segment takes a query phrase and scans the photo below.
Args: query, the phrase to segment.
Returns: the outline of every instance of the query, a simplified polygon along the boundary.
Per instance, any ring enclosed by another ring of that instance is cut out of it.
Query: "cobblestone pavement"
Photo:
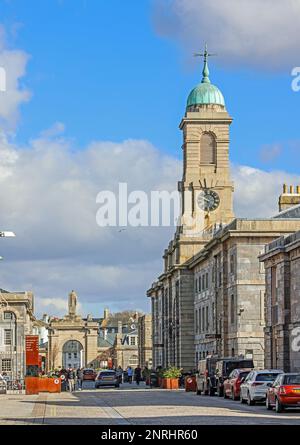
[[[252,407],[218,397],[198,396],[194,393],[187,393],[183,390],[173,391],[157,389],[149,389],[144,386],[138,388],[134,385],[125,384],[119,389],[114,389],[107,388],[95,390],[92,382],[88,382],[82,391],[77,391],[71,394],[66,392],[59,394],[40,394],[36,396],[17,395],[0,395],[0,424],[83,424],[116,425],[143,424],[143,425],[226,424],[300,424],[300,409],[279,414],[267,411],[264,405],[259,405]]]

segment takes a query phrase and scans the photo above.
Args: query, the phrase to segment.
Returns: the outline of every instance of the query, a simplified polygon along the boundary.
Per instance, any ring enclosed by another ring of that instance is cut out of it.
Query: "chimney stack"
[[[297,185],[295,189],[293,185],[291,185],[283,184],[283,193],[280,195],[279,200],[279,210],[280,212],[287,209],[300,204],[300,185]]]

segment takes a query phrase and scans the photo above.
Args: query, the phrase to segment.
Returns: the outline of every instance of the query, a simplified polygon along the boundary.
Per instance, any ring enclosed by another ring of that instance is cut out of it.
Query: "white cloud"
[[[233,64],[262,67],[269,69],[288,69],[289,73],[291,68],[299,65],[300,50],[297,37],[299,29],[300,15],[300,0],[225,0],[171,0],[165,1],[155,0],[154,21],[156,29],[161,35],[177,39],[185,48],[191,54],[203,46],[204,42],[208,42],[210,50],[218,53],[218,60],[225,64]]]
[[[0,91],[0,122],[2,130],[10,131],[14,131],[16,126],[19,115],[19,108],[21,104],[29,100],[30,96],[30,92],[27,89],[20,86],[20,79],[25,75],[26,67],[29,57],[24,51],[7,49],[5,43],[5,35],[4,28],[0,26],[0,67],[4,69],[5,73],[6,86],[5,91]]]
[[[283,171],[275,171],[267,172],[260,169],[254,168],[247,166],[243,166],[233,165],[232,172],[235,185],[234,203],[236,216],[253,218],[254,217],[269,217],[278,213],[278,198],[282,191],[282,187],[283,183],[294,185],[300,184],[300,175],[291,174]]]
[[[267,145],[263,146],[260,151],[259,155],[262,162],[267,163],[271,162],[280,156],[283,150],[283,148],[281,144],[275,143],[276,144]]]
[[[41,137],[46,138],[56,137],[56,136],[60,135],[65,132],[65,127],[64,123],[60,122],[55,122],[51,127],[43,131],[42,130]]]
[[[105,142],[95,142],[81,151],[73,151],[70,142],[61,136],[32,140],[30,147],[16,148],[3,141],[0,145],[0,199],[2,212],[1,223],[3,228],[13,230],[17,235],[15,239],[2,241],[1,254],[5,259],[2,264],[2,276],[3,288],[31,290],[40,298],[57,298],[66,298],[69,291],[74,288],[78,293],[80,301],[101,307],[110,304],[121,307],[136,305],[146,308],[148,304],[145,295],[146,288],[161,270],[162,263],[160,259],[163,248],[173,232],[172,228],[128,228],[121,234],[117,228],[101,228],[96,225],[96,196],[100,190],[117,190],[119,182],[128,182],[128,190],[141,190],[145,191],[165,189],[171,190],[175,187],[180,174],[180,162],[172,157],[163,155],[147,141],[128,140],[121,143]],[[58,307],[46,300],[50,311]],[[39,308],[43,312],[43,307],[39,303]]]

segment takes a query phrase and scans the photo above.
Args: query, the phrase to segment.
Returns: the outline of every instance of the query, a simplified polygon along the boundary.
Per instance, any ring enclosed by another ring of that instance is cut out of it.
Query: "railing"
[[[22,394],[25,392],[25,380],[23,379],[15,380],[1,379],[0,382],[0,393],[15,394],[17,393]]]

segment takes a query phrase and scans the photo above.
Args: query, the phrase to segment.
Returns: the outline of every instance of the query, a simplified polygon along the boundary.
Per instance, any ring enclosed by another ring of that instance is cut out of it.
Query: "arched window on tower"
[[[210,133],[205,133],[201,136],[200,145],[200,164],[216,164],[216,144],[215,137]]]

